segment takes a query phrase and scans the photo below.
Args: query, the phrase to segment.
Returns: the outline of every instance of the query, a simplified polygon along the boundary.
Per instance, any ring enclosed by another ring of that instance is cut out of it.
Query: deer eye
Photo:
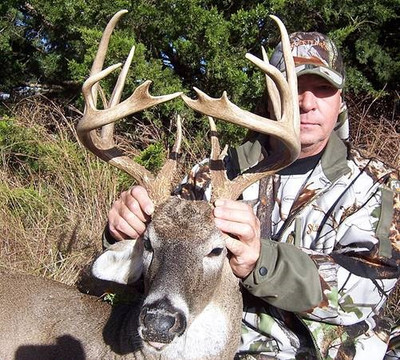
[[[149,238],[145,237],[143,240],[143,243],[145,250],[150,252],[154,250],[153,249]]]
[[[213,257],[221,255],[221,252],[222,254],[224,248],[220,247],[219,247],[212,249],[212,250],[208,255],[208,257]]]

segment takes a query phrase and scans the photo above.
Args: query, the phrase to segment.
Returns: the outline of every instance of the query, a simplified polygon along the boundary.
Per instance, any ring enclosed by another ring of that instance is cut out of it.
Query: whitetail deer
[[[215,227],[212,214],[212,204],[205,201],[190,201],[170,196],[181,139],[181,125],[178,117],[176,142],[169,158],[157,176],[153,176],[150,172],[119,152],[113,141],[113,123],[126,116],[181,95],[180,93],[157,97],[151,96],[148,91],[150,82],[145,82],[126,100],[120,103],[122,89],[133,54],[132,50],[122,70],[111,98],[107,103],[98,83],[120,65],[114,65],[102,71],[103,64],[111,33],[121,15],[127,11],[120,11],[110,21],[104,33],[90,76],[82,87],[86,103],[85,113],[77,128],[81,142],[97,156],[128,173],[146,189],[157,207],[142,239],[119,242],[103,253],[93,264],[93,274],[99,278],[120,283],[133,283],[143,275],[145,293],[132,305],[120,305],[112,308],[59,283],[33,277],[15,276],[2,277],[0,322],[4,335],[0,341],[0,359],[28,359],[156,359],[233,359],[240,340],[242,301],[238,280],[233,274],[228,261],[223,234]],[[287,32],[280,20],[274,17],[280,28],[287,67],[287,81],[277,69],[269,65],[264,51],[264,61],[247,54],[247,58],[272,78],[267,84],[275,95],[275,117],[279,120],[273,121],[242,110],[230,103],[225,94],[219,99],[212,99],[198,90],[199,100],[192,100],[183,95],[184,101],[192,108],[209,116],[212,131],[211,178],[213,197],[236,199],[246,187],[263,177],[289,165],[299,154],[299,121],[296,79]],[[212,116],[273,136],[276,140],[275,153],[263,162],[263,170],[246,173],[229,182],[220,166],[220,151]],[[105,110],[96,109],[98,92],[102,95]]]

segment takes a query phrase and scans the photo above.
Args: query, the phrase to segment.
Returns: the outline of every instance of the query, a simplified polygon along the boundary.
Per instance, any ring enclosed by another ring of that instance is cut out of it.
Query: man
[[[397,174],[379,161],[363,158],[359,152],[348,148],[336,133],[335,128],[345,129],[347,119],[342,90],[345,80],[342,59],[334,44],[323,34],[298,32],[290,36],[298,80],[301,152],[297,161],[274,176],[264,179],[245,190],[242,196],[244,200],[258,200],[255,210],[246,202],[217,199],[214,212],[216,226],[226,234],[232,270],[242,280],[244,301],[242,344],[236,357],[243,359],[267,358],[286,359],[384,359],[391,326],[382,316],[383,306],[399,275],[400,234],[397,224],[400,217],[399,183]],[[104,241],[108,243],[128,238],[138,238],[144,231],[154,209],[153,205],[143,188],[137,186],[123,193],[109,211],[109,222]],[[259,134],[252,134],[248,141],[238,148],[231,150],[225,161],[229,176],[234,176],[255,165],[268,151],[268,138]],[[207,175],[207,165],[203,164],[196,167],[179,190],[184,197],[188,188],[195,192],[202,186],[197,180]],[[271,59],[273,65],[284,72],[281,49],[279,44]]]

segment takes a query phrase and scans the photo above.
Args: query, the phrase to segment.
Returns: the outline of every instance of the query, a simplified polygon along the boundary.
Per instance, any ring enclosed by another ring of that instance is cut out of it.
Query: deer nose
[[[175,337],[182,335],[186,328],[186,320],[183,313],[172,306],[169,301],[162,302],[160,301],[155,302],[155,303],[143,306],[140,315],[140,332],[143,339],[147,342],[165,343],[166,344],[171,343]]]

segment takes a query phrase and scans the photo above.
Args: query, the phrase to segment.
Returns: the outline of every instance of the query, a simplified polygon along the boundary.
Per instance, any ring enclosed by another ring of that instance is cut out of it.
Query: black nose
[[[174,340],[175,337],[182,335],[186,328],[186,320],[184,314],[180,311],[173,307],[168,299],[159,300],[151,304],[148,304],[143,307],[140,314],[140,319],[141,333],[144,340],[149,342],[170,343]]]

